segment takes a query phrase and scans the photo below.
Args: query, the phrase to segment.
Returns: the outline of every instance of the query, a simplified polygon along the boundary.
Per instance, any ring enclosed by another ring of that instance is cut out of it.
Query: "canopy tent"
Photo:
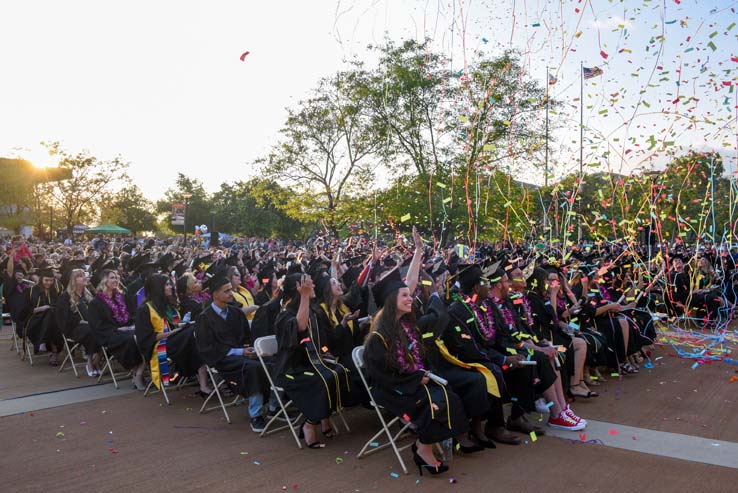
[[[131,231],[125,228],[112,224],[104,224],[93,228],[89,228],[84,232],[87,233],[114,234],[131,234]]]

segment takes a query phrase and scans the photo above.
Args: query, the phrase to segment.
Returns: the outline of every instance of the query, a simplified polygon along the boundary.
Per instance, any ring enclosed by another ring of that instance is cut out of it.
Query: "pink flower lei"
[[[534,322],[532,315],[532,310],[530,302],[525,293],[515,291],[514,294],[519,294],[522,300],[525,314],[528,325],[532,327]]]
[[[470,299],[466,299],[465,303],[471,310],[474,314],[476,319],[477,325],[482,335],[487,341],[491,341],[495,339],[496,333],[494,317],[490,309],[488,308],[484,311],[475,303]]]
[[[420,354],[420,347],[416,332],[408,322],[401,320],[400,323],[405,333],[409,343],[407,348],[402,347],[398,339],[396,349],[396,357],[402,373],[411,373],[425,370]]]
[[[495,303],[502,313],[505,325],[507,325],[510,330],[514,329],[514,317],[511,309],[506,306],[499,298],[495,297],[490,297],[493,303]]]
[[[112,311],[114,320],[121,325],[125,323],[129,320],[129,315],[123,297],[120,292],[115,291],[112,298],[106,295],[103,291],[99,291],[96,296],[103,301]]]

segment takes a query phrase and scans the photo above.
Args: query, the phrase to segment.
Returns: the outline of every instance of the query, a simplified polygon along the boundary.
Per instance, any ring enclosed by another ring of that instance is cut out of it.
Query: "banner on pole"
[[[185,205],[180,203],[172,203],[172,217],[171,224],[177,226],[184,226],[185,222]]]

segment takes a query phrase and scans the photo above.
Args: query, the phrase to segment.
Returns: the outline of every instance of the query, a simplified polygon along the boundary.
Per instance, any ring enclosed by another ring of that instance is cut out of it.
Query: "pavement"
[[[7,328],[0,329],[0,433],[5,443],[0,454],[0,475],[3,491],[140,491],[145,488],[175,488],[179,491],[319,491],[323,492],[402,491],[562,491],[613,492],[634,491],[665,492],[701,490],[735,492],[738,484],[738,382],[731,381],[738,367],[718,362],[692,369],[692,362],[676,358],[670,348],[658,348],[651,357],[655,368],[622,379],[610,378],[598,388],[599,398],[577,400],[572,407],[590,422],[582,434],[548,429],[546,436],[525,436],[521,446],[504,446],[468,456],[458,455],[450,462],[451,470],[440,477],[418,476],[408,449],[402,453],[410,473],[405,475],[388,449],[358,460],[355,455],[378,427],[375,413],[359,408],[346,411],[351,430],[328,440],[325,450],[299,450],[288,431],[261,438],[250,430],[245,406],[229,409],[233,424],[227,424],[221,412],[198,413],[202,401],[190,387],[170,392],[171,406],[167,406],[159,394],[146,397],[130,388],[130,380],[123,380],[117,390],[110,384],[99,385],[85,375],[75,378],[71,371],[59,373],[41,356],[32,367],[8,349]]]

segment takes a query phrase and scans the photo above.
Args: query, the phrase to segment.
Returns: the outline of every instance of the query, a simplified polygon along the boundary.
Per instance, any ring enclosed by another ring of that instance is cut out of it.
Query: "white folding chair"
[[[86,362],[79,363],[74,361],[74,351],[79,348],[80,344],[76,342],[72,339],[64,337],[64,346],[66,355],[59,368],[59,373],[62,373],[66,368],[67,361],[70,365],[70,366],[74,373],[75,377],[79,378],[79,374],[77,370],[77,366],[85,366]]]
[[[122,377],[132,377],[132,371],[128,371],[120,372],[116,373],[113,368],[113,364],[115,360],[114,356],[109,354],[108,350],[105,346],[101,346],[102,353],[105,360],[105,364],[99,375],[97,382],[102,383],[106,372],[109,372],[113,383],[115,388],[119,389],[117,378]]]
[[[201,414],[217,409],[221,409],[228,424],[231,424],[231,420],[227,410],[227,408],[239,405],[243,399],[243,397],[237,394],[232,401],[227,403],[224,400],[221,391],[221,387],[228,384],[220,375],[216,369],[206,365],[206,369],[208,374],[209,379],[214,390],[210,393],[203,403],[200,409]],[[208,403],[214,396],[217,397],[219,405],[208,407]]]
[[[399,462],[404,473],[408,475],[408,471],[399,451],[409,448],[411,444],[405,445],[401,447],[397,447],[397,441],[409,434],[408,429],[410,423],[403,420],[399,417],[395,417],[387,423],[382,413],[382,407],[376,403],[374,399],[363,371],[365,364],[363,359],[364,351],[364,346],[356,346],[352,352],[352,358],[364,386],[370,398],[371,405],[375,410],[382,428],[366,442],[357,455],[358,459],[369,455],[391,446]],[[398,423],[403,424],[398,432],[393,435],[389,428]],[[385,433],[388,442],[379,444],[378,440]]]
[[[20,350],[19,339],[16,333],[16,326],[14,321],[13,321],[10,313],[2,313],[2,323],[4,327],[6,321],[10,322],[11,335],[10,339],[10,350],[15,349],[16,353],[20,356]]]
[[[259,361],[268,379],[271,391],[274,393],[280,408],[278,412],[269,420],[260,435],[260,437],[264,437],[272,433],[278,432],[288,428],[296,442],[299,449],[302,449],[302,444],[296,431],[296,423],[300,421],[302,413],[292,421],[286,409],[292,404],[291,400],[284,402],[281,395],[285,395],[283,388],[276,385],[273,380],[269,369],[264,359],[275,355],[278,351],[278,344],[275,335],[259,337],[254,342],[255,351]],[[273,424],[282,417],[285,424],[274,429],[270,429]]]

